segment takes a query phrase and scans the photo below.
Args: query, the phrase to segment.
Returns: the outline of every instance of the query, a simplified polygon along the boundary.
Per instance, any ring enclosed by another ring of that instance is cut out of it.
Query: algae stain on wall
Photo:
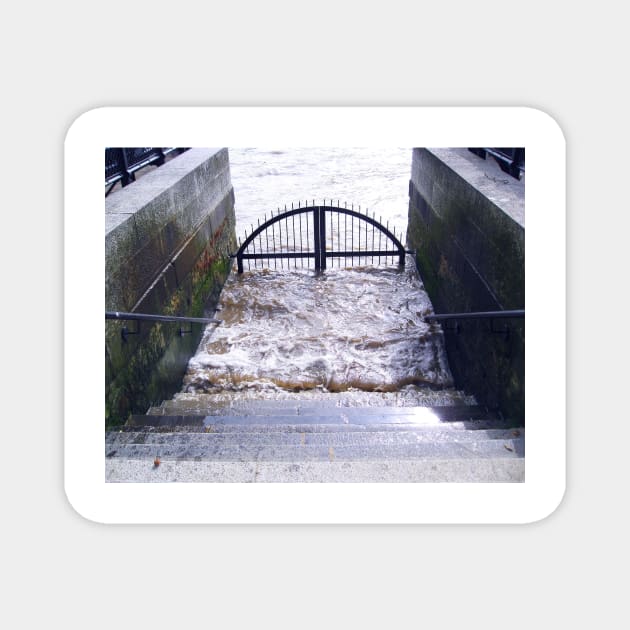
[[[105,406],[106,426],[118,426],[124,424],[131,414],[145,413],[149,407],[169,398],[179,389],[190,358],[195,352],[203,332],[203,324],[182,325],[186,332],[180,335],[180,325],[175,323],[122,322],[107,320],[106,325],[106,385]],[[199,317],[212,315],[231,266],[230,253],[236,250],[235,223],[232,191],[218,204],[223,220],[207,239],[208,227],[216,217],[211,212],[188,241],[191,253],[199,248],[200,241],[203,247],[185,276],[177,278],[176,288],[168,278],[154,282],[139,302],[138,312],[146,312],[143,307],[149,308],[153,314]],[[131,328],[137,326],[137,334],[128,336],[127,341],[122,340],[121,331],[125,323]]]

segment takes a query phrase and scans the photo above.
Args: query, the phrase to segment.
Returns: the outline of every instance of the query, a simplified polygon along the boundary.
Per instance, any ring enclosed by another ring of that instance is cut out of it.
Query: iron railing
[[[498,163],[501,169],[516,179],[520,179],[525,171],[525,148],[469,148],[469,151],[484,159],[489,155],[493,157]]]
[[[167,155],[174,152],[182,153],[187,148],[105,148],[105,181],[106,191],[105,196],[107,196],[119,181],[123,187],[135,180],[135,173],[146,166],[153,165],[159,166],[163,164]]]

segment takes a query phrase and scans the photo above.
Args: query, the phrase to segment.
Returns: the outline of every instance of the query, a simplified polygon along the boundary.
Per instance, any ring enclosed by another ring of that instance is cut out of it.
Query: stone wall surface
[[[191,149],[106,198],[105,220],[106,266],[105,280],[106,310],[197,317],[211,315],[230,267],[229,254],[236,250],[234,227],[234,195],[231,182],[227,149]],[[143,413],[149,406],[169,397],[179,388],[188,360],[195,350],[202,332],[202,326],[194,323],[189,329],[193,332],[181,335],[179,323],[123,322],[108,320],[106,324],[106,420],[109,425],[124,422],[130,413]],[[122,339],[122,326],[139,333]]]
[[[415,250],[417,265],[436,312],[445,313],[523,309],[525,305],[525,242],[524,183],[505,174],[492,159],[483,160],[466,149],[439,149],[415,148],[413,154],[407,242]],[[459,386],[474,394],[481,403],[500,408],[505,414],[518,420],[524,419],[524,319],[472,320],[460,319],[456,332],[446,332],[446,343],[451,369]],[[447,331],[454,326],[442,324]]]

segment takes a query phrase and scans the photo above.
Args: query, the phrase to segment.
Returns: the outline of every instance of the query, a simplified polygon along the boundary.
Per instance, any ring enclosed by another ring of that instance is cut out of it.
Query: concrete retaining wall
[[[191,149],[106,198],[106,275],[105,280],[106,310],[199,317],[211,315],[230,267],[229,253],[236,251],[234,205],[234,194],[231,182],[227,149]],[[169,397],[179,389],[187,363],[197,346],[202,330],[202,325],[193,325],[191,334],[179,335],[180,324],[121,322],[107,320],[106,325],[106,419],[109,424],[123,423],[130,413],[144,413],[149,406]],[[140,332],[123,341],[120,334],[123,326]]]
[[[502,172],[493,160],[483,160],[465,149],[436,149],[416,148],[413,153],[407,242],[410,248],[415,249],[417,265],[436,312],[462,312],[522,309],[525,305],[524,258],[525,252],[524,181],[519,181]],[[507,416],[524,421],[524,388],[525,320],[494,320],[494,333],[488,320],[460,320],[458,333],[446,333],[446,342],[450,365],[458,386],[475,395],[480,403],[499,407]]]

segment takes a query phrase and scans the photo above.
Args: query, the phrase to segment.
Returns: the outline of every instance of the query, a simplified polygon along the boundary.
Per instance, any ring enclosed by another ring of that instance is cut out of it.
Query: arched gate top
[[[236,255],[239,274],[244,271],[243,260],[254,261],[254,266],[265,266],[284,267],[284,263],[303,266],[306,259],[308,267],[312,258],[316,270],[326,269],[329,258],[333,266],[335,259],[341,267],[341,259],[353,265],[356,258],[362,264],[377,261],[398,258],[398,266],[404,266],[406,250],[396,233],[374,217],[346,205],[342,206],[338,202],[336,206],[331,204],[312,205],[300,204],[270,217],[247,234]]]

